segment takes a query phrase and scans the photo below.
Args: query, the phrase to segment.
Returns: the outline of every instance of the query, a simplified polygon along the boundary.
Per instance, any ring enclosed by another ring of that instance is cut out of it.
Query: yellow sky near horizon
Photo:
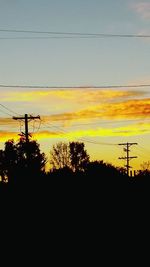
[[[88,152],[91,156],[91,159],[105,160],[119,166],[124,164],[117,159],[123,153],[120,147],[118,151],[117,144],[123,142],[140,142],[143,148],[147,149],[149,145],[150,123],[149,125],[150,103],[150,95],[148,90],[134,89],[102,89],[83,88],[79,89],[73,89],[29,90],[9,90],[1,92],[1,103],[19,114],[41,115],[41,122],[30,122],[29,126],[29,130],[33,133],[33,137],[41,143],[41,149],[48,153],[53,144],[60,141],[73,141],[75,140],[84,141]],[[10,112],[1,106],[0,111],[1,115],[0,120],[0,138],[1,148],[6,140],[10,139],[18,139],[18,133],[25,130],[22,123],[12,120]],[[144,155],[132,162],[133,168],[139,168],[141,162],[148,160],[148,154],[144,150],[136,153]],[[3,116],[6,111],[9,115]]]

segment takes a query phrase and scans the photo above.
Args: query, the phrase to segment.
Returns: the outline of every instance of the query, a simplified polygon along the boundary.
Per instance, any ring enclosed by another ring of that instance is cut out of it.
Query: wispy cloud
[[[115,104],[108,106],[107,104],[105,107],[104,116],[111,118],[130,118],[128,119],[137,118],[146,118],[150,116],[150,97],[149,99],[131,100],[119,103],[113,103]]]
[[[42,114],[55,114],[69,112],[77,111],[83,109],[87,109],[87,107],[95,105],[99,105],[103,103],[119,102],[126,99],[126,100],[137,97],[145,97],[145,90],[137,90],[130,88],[130,90],[122,89],[123,90],[113,89],[114,90],[106,89],[102,89],[82,88],[78,89],[50,90],[22,91],[3,91],[1,94],[1,103],[2,103],[11,108],[20,114],[25,114],[27,109],[29,114],[34,112]]]
[[[71,129],[66,131],[52,130],[42,130],[37,133],[33,134],[33,138],[38,141],[42,140],[46,140],[48,139],[53,140],[53,139],[57,140],[61,139],[69,141],[72,140],[76,140],[89,137],[100,137],[98,136],[105,137],[126,136],[134,136],[146,134],[150,134],[150,124],[146,122],[140,123],[136,123],[138,122],[132,123],[132,124],[128,122],[128,124],[123,126],[118,126],[116,125],[112,127],[108,127],[107,125],[97,126],[93,128],[91,125],[90,128],[86,129],[77,129],[69,128]],[[15,132],[9,131],[0,131],[0,142],[4,143],[8,140],[12,139],[18,142],[19,138],[19,137],[17,133]]]
[[[150,133],[150,124],[146,123],[143,123],[141,128],[141,124],[139,123],[132,123],[132,126],[131,124],[124,126],[119,127],[119,126],[107,128],[106,126],[102,127],[97,127],[94,129],[82,129],[74,130],[72,129],[63,133],[61,133],[58,131],[54,132],[50,131],[42,131],[38,133],[34,136],[36,140],[45,139],[54,139],[52,138],[61,139],[65,139],[74,140],[79,138],[88,137],[97,137],[102,136],[102,137],[121,136],[130,136],[141,135]]]
[[[11,91],[1,92],[1,101],[6,102],[36,102],[41,101],[50,102],[63,100],[64,101],[86,102],[91,103],[95,102],[115,99],[119,99],[123,97],[132,97],[140,94],[140,95],[145,93],[141,91],[131,90],[118,90],[112,89],[114,90],[106,89],[99,89],[85,88],[83,89],[59,89],[36,91]]]
[[[141,120],[148,119],[150,115],[150,98],[146,98],[147,96],[143,90],[111,90],[97,89],[99,90],[89,89],[70,90],[47,90],[43,91],[13,92],[2,92],[2,100],[14,103],[17,101],[20,105],[20,100],[25,101],[33,108],[36,101],[38,111],[41,110],[40,114],[48,114],[41,116],[42,120],[41,129],[38,134],[34,134],[34,138],[40,139],[53,138],[70,138],[86,136],[102,136],[131,135],[137,133],[144,133],[150,130],[147,126],[146,128],[136,124],[136,128],[131,125],[130,120],[134,120],[141,119]],[[9,118],[1,118],[0,119],[1,130],[0,135],[0,141],[2,142],[13,138],[17,141],[18,137],[17,132],[20,132],[18,121],[17,122]],[[89,123],[89,127],[87,127],[77,131],[71,126],[80,123]],[[124,128],[118,127],[115,123],[121,120],[125,121]],[[97,128],[97,126],[90,126],[90,122],[98,121],[102,128]],[[43,131],[43,129],[49,129],[49,125],[52,126],[51,131]],[[30,123],[29,129],[32,133],[33,127]],[[61,125],[62,129],[54,127],[58,124]],[[105,121],[106,124],[102,126],[101,122]],[[109,126],[109,121],[113,124]],[[24,124],[21,129],[24,130]]]
[[[16,126],[19,124],[11,118],[8,118],[0,117],[0,125],[3,126],[8,126],[6,127],[11,126]]]
[[[129,119],[148,118],[150,115],[150,98],[148,99],[144,99],[130,100],[121,102],[109,103],[103,103],[99,105],[96,105],[90,106],[85,109],[80,110],[73,112],[69,112],[56,114],[44,117],[43,119],[47,121],[56,122],[75,122],[83,120],[100,119]]]
[[[132,9],[143,18],[146,19],[150,19],[150,2],[144,1],[146,2],[140,2],[132,4]]]
[[[135,124],[133,125],[121,127],[111,128],[99,127],[95,129],[79,130],[72,130],[67,133],[63,133],[47,131],[42,131],[34,135],[34,139],[39,141],[41,140],[50,139],[54,139],[58,140],[61,139],[72,140],[76,140],[85,137],[99,137],[99,136],[103,137],[122,136],[133,136],[143,134],[141,135],[150,133],[150,125],[145,123],[144,127],[141,128],[139,124]],[[19,136],[14,132],[9,132],[5,131],[7,132],[0,132],[0,142],[4,143],[5,142],[12,139],[16,141],[20,140],[19,139]]]

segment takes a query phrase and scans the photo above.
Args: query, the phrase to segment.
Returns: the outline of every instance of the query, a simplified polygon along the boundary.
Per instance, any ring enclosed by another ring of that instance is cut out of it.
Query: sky
[[[29,128],[34,137],[41,144],[41,150],[49,154],[52,145],[60,141],[83,141],[92,160],[103,160],[122,167],[125,163],[117,158],[125,156],[122,148],[117,143],[135,142],[139,144],[131,147],[131,156],[139,156],[131,162],[134,170],[140,168],[140,163],[149,160],[150,130],[149,120],[150,108],[150,87],[133,87],[131,85],[150,84],[150,77],[149,73],[150,65],[149,57],[150,51],[150,38],[57,38],[61,35],[52,35],[44,33],[11,32],[3,30],[24,30],[22,31],[89,33],[150,35],[150,1],[126,0],[75,0],[0,0],[0,120],[0,148],[4,148],[4,142],[11,138],[17,140],[19,131],[24,131],[24,123],[12,120],[12,116],[25,114],[40,115],[41,121],[30,122]],[[111,85],[117,86],[110,89]],[[123,85],[121,89],[117,85]],[[124,87],[129,85],[132,87]]]

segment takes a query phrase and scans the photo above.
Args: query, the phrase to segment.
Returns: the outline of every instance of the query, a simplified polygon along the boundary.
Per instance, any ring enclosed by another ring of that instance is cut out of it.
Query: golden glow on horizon
[[[150,96],[143,91],[137,90],[131,90],[89,89],[83,89],[46,90],[6,91],[1,93],[1,102],[5,104],[9,107],[8,103],[12,104],[12,109],[13,109],[20,114],[28,113],[23,109],[27,108],[29,115],[31,109],[31,114],[40,112],[43,123],[37,134],[36,132],[37,126],[33,135],[33,138],[43,145],[43,151],[46,151],[51,148],[52,143],[58,143],[61,139],[65,142],[79,140],[84,142],[84,138],[92,141],[99,142],[104,139],[108,143],[123,142],[129,141],[132,137],[141,138],[147,137],[150,132],[150,124],[148,123],[150,112]],[[8,118],[1,117],[0,120],[1,129],[0,134],[0,142],[3,143],[10,139],[19,140],[18,134],[20,131],[18,122]],[[94,157],[94,159],[103,159],[107,158],[113,163],[118,159],[114,159],[113,150],[108,152],[104,147],[98,147],[96,150],[96,146],[85,142],[88,148],[88,153]],[[81,127],[72,127],[79,123],[81,123]],[[29,131],[32,132],[32,123],[29,126]],[[99,155],[99,150],[102,150],[102,155]],[[122,119],[121,125],[117,123]],[[22,126],[22,130],[24,131],[24,126]],[[94,121],[96,124],[91,125]]]
[[[20,138],[19,137],[18,134],[14,132],[0,131],[0,142],[5,142],[12,139],[16,141]]]
[[[150,123],[146,123],[142,122],[144,123],[136,123],[129,125],[118,127],[109,128],[101,127],[97,127],[94,129],[90,129],[78,130],[70,129],[70,131],[63,132],[58,130],[59,131],[39,131],[38,133],[34,133],[33,135],[34,139],[40,140],[45,139],[51,139],[56,138],[58,139],[63,138],[71,140],[73,140],[77,138],[88,137],[107,137],[128,136],[134,136],[148,134],[150,133]],[[19,138],[18,134],[15,132],[0,131],[0,142],[4,142],[10,139],[18,140]]]

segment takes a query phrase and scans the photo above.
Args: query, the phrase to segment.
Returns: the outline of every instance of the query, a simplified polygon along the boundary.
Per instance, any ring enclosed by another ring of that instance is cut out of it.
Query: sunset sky
[[[134,170],[140,168],[140,163],[149,160],[150,148],[150,87],[130,87],[133,85],[150,84],[150,62],[149,58],[150,52],[150,38],[86,38],[80,38],[73,36],[69,39],[67,35],[55,35],[26,32],[9,32],[9,30],[17,30],[47,32],[54,32],[120,34],[150,35],[150,1],[126,0],[75,0],[0,0],[0,104],[0,148],[4,148],[4,142],[11,138],[17,139],[19,131],[24,131],[24,124],[13,120],[11,116],[28,114],[41,116],[41,121],[30,122],[30,131],[39,142],[42,150],[48,155],[52,145],[60,141],[83,141],[92,160],[102,160],[113,163],[117,166],[122,166],[126,163],[117,159],[124,156],[123,147],[118,146],[117,143],[138,142],[138,146],[133,146],[131,150],[131,156],[138,156],[138,159],[134,159],[131,164]],[[16,87],[16,85],[25,86],[27,88]],[[120,89],[117,85],[126,85]],[[1,85],[9,85],[14,87],[5,87]],[[114,84],[117,88],[109,88]]]

